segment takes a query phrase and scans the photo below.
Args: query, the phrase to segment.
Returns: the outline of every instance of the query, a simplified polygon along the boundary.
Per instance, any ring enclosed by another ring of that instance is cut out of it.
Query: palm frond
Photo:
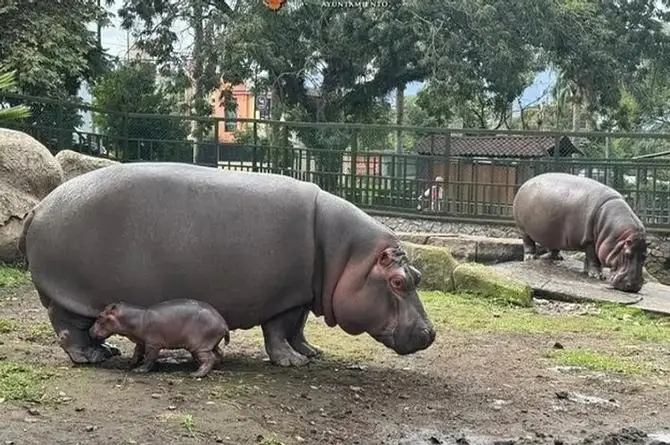
[[[30,116],[30,110],[28,107],[21,105],[12,107],[4,108],[0,102],[0,122],[14,120],[24,119]],[[0,72],[0,93],[11,89],[16,85],[15,76],[15,71],[10,71],[8,72]]]

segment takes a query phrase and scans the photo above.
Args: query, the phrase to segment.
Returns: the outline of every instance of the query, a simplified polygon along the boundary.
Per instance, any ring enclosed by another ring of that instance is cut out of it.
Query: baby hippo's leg
[[[197,351],[190,351],[196,361],[199,362],[200,366],[197,370],[190,374],[193,377],[198,378],[206,376],[213,368],[217,361],[217,357],[213,350],[201,350]]]
[[[159,355],[160,349],[150,345],[145,344],[144,348],[145,350],[143,359],[141,365],[133,369],[134,372],[143,373],[149,372],[155,363]]]
[[[132,369],[133,368],[136,367],[140,363],[144,356],[145,351],[145,347],[144,343],[137,343],[135,346],[134,353],[131,359],[130,365]]]

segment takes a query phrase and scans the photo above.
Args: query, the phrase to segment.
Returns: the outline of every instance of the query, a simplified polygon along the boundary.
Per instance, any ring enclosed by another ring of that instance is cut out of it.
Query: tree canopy
[[[670,117],[666,99],[670,98],[670,58],[667,9],[670,0],[633,0],[625,2],[600,2],[584,0],[406,0],[391,7],[330,8],[315,2],[288,2],[276,13],[257,0],[184,0],[125,0],[119,13],[124,27],[133,32],[144,55],[155,63],[160,75],[172,79],[173,88],[194,91],[187,111],[199,115],[211,113],[211,94],[225,82],[231,84],[247,82],[256,94],[268,94],[272,99],[271,117],[310,121],[390,123],[393,118],[433,127],[460,124],[466,127],[494,128],[633,129],[664,129]],[[73,95],[83,80],[94,79],[109,67],[86,23],[107,20],[97,1],[77,0],[48,1],[9,0],[0,9],[0,19],[9,25],[0,30],[0,62],[17,72],[19,90],[40,95]],[[523,91],[532,83],[538,73],[550,68],[559,74],[557,84],[542,107],[528,106],[519,115],[511,113]],[[351,143],[351,136],[324,131],[300,130],[298,137],[308,146],[343,148]],[[393,94],[400,105],[405,85],[417,81],[425,83],[423,89],[407,103],[407,111],[389,112]],[[377,135],[363,140],[360,149],[394,149],[394,135]],[[185,50],[176,51],[183,36],[175,27],[186,28],[193,41]],[[224,87],[220,99],[226,107],[234,106],[229,92]],[[205,136],[212,129],[192,128],[196,138]]]

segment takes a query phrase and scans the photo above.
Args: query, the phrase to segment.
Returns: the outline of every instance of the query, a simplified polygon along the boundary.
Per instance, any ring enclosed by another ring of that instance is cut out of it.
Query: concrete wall
[[[427,219],[405,217],[387,216],[370,212],[374,217],[392,229],[399,232],[446,233],[455,233],[469,235],[502,238],[518,238],[518,232],[514,226],[500,223],[487,223],[483,224],[470,222],[451,222]],[[658,279],[661,283],[670,285],[670,235],[649,234],[650,245],[646,265],[648,271]]]

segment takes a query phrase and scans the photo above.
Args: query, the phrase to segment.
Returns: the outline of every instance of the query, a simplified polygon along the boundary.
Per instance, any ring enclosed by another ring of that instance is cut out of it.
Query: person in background
[[[434,184],[427,188],[422,195],[423,198],[430,198],[430,211],[442,211],[443,207],[444,189],[444,178],[441,176],[436,176],[434,180]],[[416,209],[421,210],[421,205]]]

